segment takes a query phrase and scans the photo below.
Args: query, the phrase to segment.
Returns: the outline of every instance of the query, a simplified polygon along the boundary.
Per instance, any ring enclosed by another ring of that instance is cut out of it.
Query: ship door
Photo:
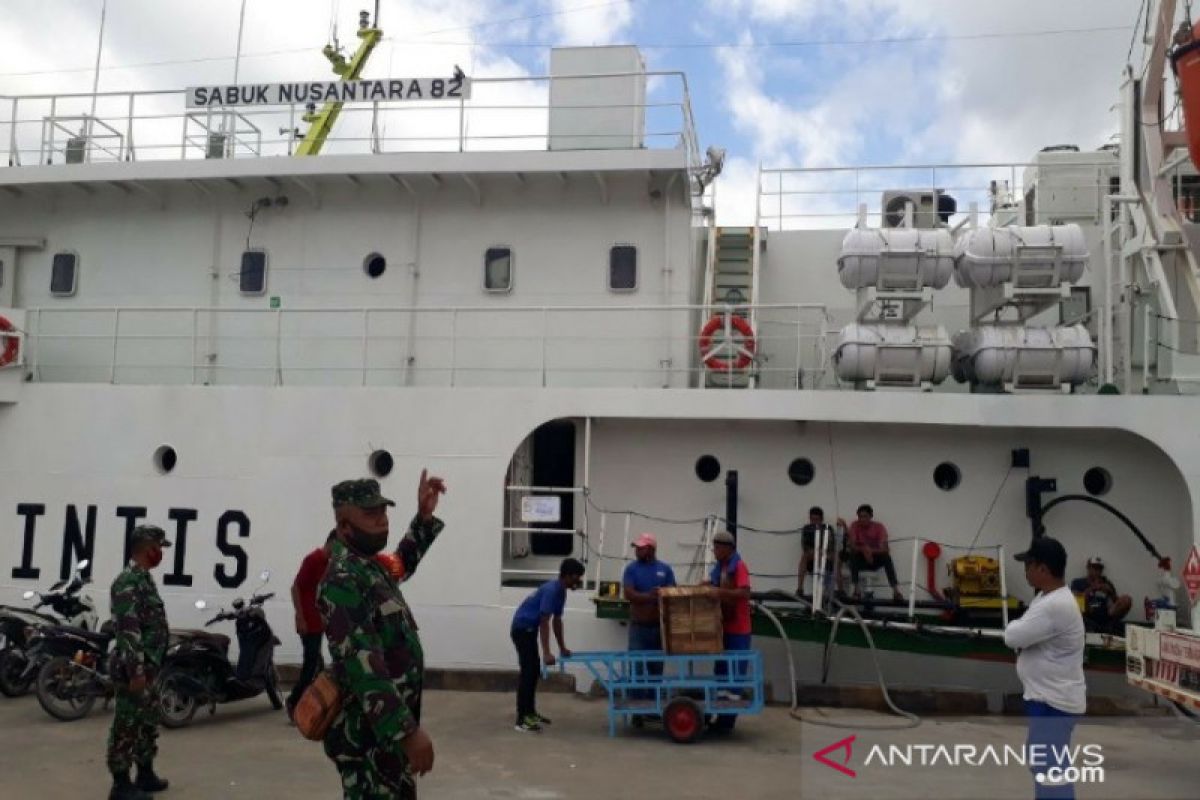
[[[556,420],[538,427],[533,434],[532,459],[533,485],[541,487],[570,488],[575,486],[576,441],[576,430],[574,422],[569,420]],[[561,517],[559,522],[529,523],[530,528],[551,528],[559,532],[532,533],[530,537],[530,547],[532,555],[565,557],[571,555],[575,548],[574,534],[560,531],[574,531],[574,505],[576,497],[571,493],[556,494],[560,499]]]
[[[528,436],[515,451],[506,475],[505,510],[506,559],[510,559],[507,577],[525,579],[529,574],[546,575],[557,574],[558,560],[576,552],[576,507],[578,490],[575,485],[577,429],[573,420],[555,420],[539,427]],[[519,570],[511,560],[529,560]]]

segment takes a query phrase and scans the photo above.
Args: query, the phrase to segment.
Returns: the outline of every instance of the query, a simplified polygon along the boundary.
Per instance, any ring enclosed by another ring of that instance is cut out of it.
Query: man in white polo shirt
[[[1079,715],[1086,712],[1086,686],[1083,673],[1084,623],[1076,601],[1064,580],[1067,555],[1061,543],[1047,535],[1033,539],[1028,550],[1015,556],[1024,565],[1026,580],[1038,593],[1021,618],[1010,622],[1004,633],[1005,644],[1019,651],[1016,670],[1024,688],[1023,696],[1029,724],[1027,744],[1029,766],[1035,777],[1035,797],[1039,800],[1074,800],[1074,785],[1046,773],[1050,769],[1070,766],[1064,755]]]

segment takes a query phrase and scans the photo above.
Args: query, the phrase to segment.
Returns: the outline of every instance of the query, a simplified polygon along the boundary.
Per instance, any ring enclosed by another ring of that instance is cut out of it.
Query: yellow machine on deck
[[[950,560],[948,567],[948,571],[956,596],[961,598],[970,597],[999,597],[1001,593],[1000,564],[996,559],[982,556],[964,556]]]
[[[948,592],[959,607],[965,609],[998,610],[1006,603],[1011,611],[1019,607],[1019,601],[1011,596],[1006,599],[1002,597],[1000,572],[1001,566],[998,560],[982,556],[963,556],[950,561],[947,568],[953,586]]]

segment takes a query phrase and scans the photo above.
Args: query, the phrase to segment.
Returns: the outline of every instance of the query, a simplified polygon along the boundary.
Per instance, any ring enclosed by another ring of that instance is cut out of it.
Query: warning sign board
[[[1183,579],[1187,590],[1190,601],[1194,604],[1200,594],[1200,550],[1194,544],[1191,549],[1182,572]]]

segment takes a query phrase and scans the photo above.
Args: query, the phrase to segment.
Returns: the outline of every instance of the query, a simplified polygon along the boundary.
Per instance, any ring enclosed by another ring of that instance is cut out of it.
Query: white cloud
[[[551,5],[556,15],[552,18],[557,42],[566,45],[602,45],[616,43],[626,36],[633,19],[632,0],[619,0],[613,3],[600,3],[595,0],[552,0]]]
[[[754,221],[757,192],[757,165],[748,159],[738,157],[727,160],[721,175],[716,179],[718,224],[725,226],[751,226]]]
[[[180,0],[141,5],[110,0],[105,38],[100,91],[139,91],[231,82],[235,47],[240,0],[214,0],[201,5]],[[519,77],[529,74],[520,64],[485,44],[495,27],[470,27],[497,18],[496,4],[486,0],[384,0],[379,18],[385,37],[369,61],[364,75],[377,78],[446,75],[458,64],[474,77]],[[0,94],[90,92],[99,15],[97,3],[62,0],[5,0],[6,11],[16,11],[0,29]],[[321,51],[330,30],[330,4],[289,0],[250,0],[247,9],[239,82],[264,82],[334,78]],[[531,138],[478,140],[474,146],[488,149],[531,148],[545,143],[545,110],[498,112],[480,111],[468,114],[467,133],[472,137],[527,135]],[[177,157],[180,135],[181,95],[139,98],[138,112],[176,115],[170,122],[139,124],[135,137],[142,157]],[[391,112],[381,121],[387,137],[458,137],[458,117],[441,107],[427,112]],[[475,105],[546,105],[545,84],[515,83],[477,85]],[[365,139],[370,133],[370,107],[346,106],[333,137]],[[357,47],[357,4],[340,3],[339,40],[348,54]],[[49,110],[28,103],[20,116],[32,122],[22,128],[23,146],[36,149],[40,126],[36,121]],[[266,139],[282,140],[279,129],[289,124],[287,113],[254,118]],[[457,142],[427,140],[389,143],[391,149],[453,149]],[[331,143],[326,151],[367,152],[366,141]],[[125,117],[123,97],[111,109],[101,102],[98,114]],[[55,48],[38,47],[42,30],[55,29]],[[119,70],[110,67],[161,61],[189,61]],[[4,76],[16,72],[49,72],[41,75]],[[86,111],[86,101],[81,101],[74,113]],[[162,150],[142,150],[162,143]]]
[[[978,39],[980,34],[1132,25],[1137,6],[1120,0],[1066,0],[1050,3],[1022,0],[1005,3],[964,3],[946,0],[860,0],[844,3],[767,0],[712,1],[709,8],[722,20],[741,19],[741,43],[764,39],[830,40],[930,36],[928,45],[909,43],[860,47],[858,62],[846,58],[850,51],[808,48],[727,47],[716,54],[724,75],[723,103],[736,130],[749,138],[750,148],[737,154],[748,164],[760,159],[767,166],[851,166],[867,163],[946,163],[1024,161],[1045,145],[1073,142],[1085,150],[1103,145],[1117,128],[1115,105],[1130,35],[1120,32]],[[847,65],[825,86],[808,79],[809,66],[829,67],[822,59],[846,59]],[[744,169],[731,171],[730,183],[753,187]],[[730,219],[726,200],[744,190],[734,190],[718,203],[720,220]],[[753,195],[735,216],[753,215]],[[794,75],[800,89],[779,79]],[[778,23],[774,29],[753,21]]]

